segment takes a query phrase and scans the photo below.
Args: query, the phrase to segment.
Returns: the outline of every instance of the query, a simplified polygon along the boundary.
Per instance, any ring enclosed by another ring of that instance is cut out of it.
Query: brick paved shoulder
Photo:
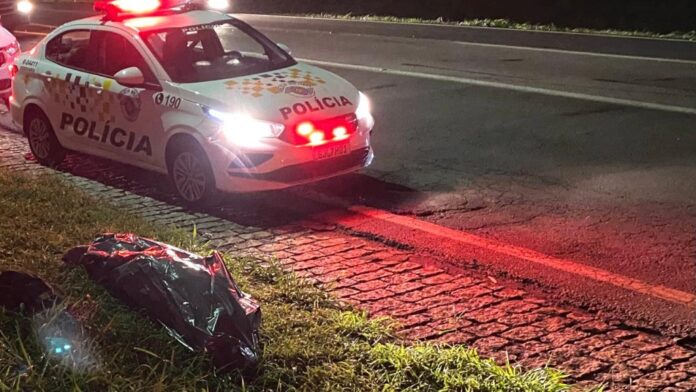
[[[407,339],[431,340],[453,344],[465,344],[477,348],[483,355],[529,367],[551,366],[566,370],[579,385],[605,383],[612,390],[665,391],[696,391],[696,352],[680,345],[668,338],[621,326],[576,309],[555,306],[547,299],[530,294],[511,283],[494,282],[466,272],[450,273],[438,267],[438,261],[429,256],[395,249],[383,244],[351,236],[326,226],[311,224],[298,224],[267,228],[245,226],[221,217],[187,211],[180,207],[64,172],[57,172],[69,181],[95,196],[104,198],[151,221],[190,229],[195,225],[217,248],[235,255],[276,259],[289,270],[316,283],[337,297],[375,316],[389,316],[398,321],[400,334]],[[0,132],[0,166],[18,171],[53,172],[24,158],[28,148],[21,136]]]

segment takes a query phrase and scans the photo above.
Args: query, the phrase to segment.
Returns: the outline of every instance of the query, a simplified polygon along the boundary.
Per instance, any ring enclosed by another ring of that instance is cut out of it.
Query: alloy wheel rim
[[[198,158],[193,154],[189,152],[185,152],[178,155],[173,165],[173,178],[178,191],[185,200],[191,202],[200,200],[204,195],[206,187],[206,178],[203,166]]]
[[[50,150],[50,143],[48,129],[46,123],[40,119],[32,119],[29,128],[29,141],[37,158],[45,159],[49,156]]]

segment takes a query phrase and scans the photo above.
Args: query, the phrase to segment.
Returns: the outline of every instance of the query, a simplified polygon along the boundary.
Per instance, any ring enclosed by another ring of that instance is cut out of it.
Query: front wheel
[[[27,118],[24,125],[24,129],[28,139],[30,150],[39,163],[46,166],[52,167],[61,163],[65,157],[66,152],[57,139],[49,120],[43,113],[38,110],[28,113]]]
[[[175,147],[169,163],[169,176],[178,194],[187,205],[208,206],[216,204],[220,197],[220,193],[216,188],[215,181],[210,164],[205,153],[202,148],[196,144],[192,145]]]

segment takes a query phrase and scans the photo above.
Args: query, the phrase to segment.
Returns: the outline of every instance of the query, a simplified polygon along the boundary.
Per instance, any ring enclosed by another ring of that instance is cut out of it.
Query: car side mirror
[[[115,80],[120,84],[127,87],[141,87],[145,85],[145,80],[144,76],[142,72],[139,68],[135,67],[130,67],[121,70],[117,72],[114,76]]]
[[[277,46],[287,53],[288,54],[292,54],[291,49],[285,44],[281,43],[277,43]]]

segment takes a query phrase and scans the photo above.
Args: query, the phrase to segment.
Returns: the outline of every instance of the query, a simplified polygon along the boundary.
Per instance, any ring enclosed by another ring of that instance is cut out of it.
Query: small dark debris
[[[27,273],[16,271],[2,271],[0,274],[0,306],[12,312],[21,312],[25,311],[32,314],[43,310],[52,307],[58,300],[53,290],[49,285],[39,278]]]

